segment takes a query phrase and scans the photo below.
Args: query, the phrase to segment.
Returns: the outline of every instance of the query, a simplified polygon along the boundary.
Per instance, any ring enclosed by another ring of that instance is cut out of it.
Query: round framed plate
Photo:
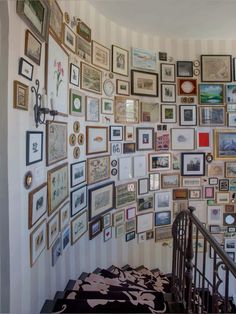
[[[200,74],[200,70],[198,69],[194,69],[194,74],[195,76],[199,76]]]
[[[73,151],[73,155],[75,159],[79,159],[80,155],[80,148],[79,147],[75,147]]]
[[[118,175],[117,174],[117,170],[118,169],[114,168],[111,170],[111,174],[114,176]]]
[[[79,133],[80,129],[80,122],[79,121],[75,121],[73,125],[74,134],[75,133]]]
[[[197,60],[193,61],[194,68],[195,67],[199,67],[200,65],[200,61],[198,60]]]
[[[106,96],[111,97],[113,96],[115,89],[114,83],[109,79],[108,79],[104,81],[103,86],[104,94],[105,92]]]
[[[71,146],[75,146],[76,142],[76,136],[73,132],[71,135],[70,133],[69,139],[69,143]]]
[[[111,165],[112,167],[116,167],[117,165],[117,159],[116,161],[115,159],[111,161]]]
[[[85,134],[80,133],[78,136],[78,143],[79,145],[83,145],[84,143],[84,138],[85,140],[84,135]]]
[[[185,94],[189,94],[193,93],[193,92],[195,88],[194,84],[191,82],[191,81],[187,80],[185,81],[181,84],[181,88],[182,90]]]

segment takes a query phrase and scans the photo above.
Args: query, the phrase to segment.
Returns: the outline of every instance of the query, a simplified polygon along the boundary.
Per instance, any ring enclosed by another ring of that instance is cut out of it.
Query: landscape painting
[[[143,69],[155,71],[156,69],[156,53],[142,49],[137,48],[133,48],[132,51],[132,63],[134,68],[138,68]]]
[[[224,88],[223,84],[199,84],[199,103],[202,104],[221,105],[223,105],[224,101]]]
[[[236,131],[230,130],[224,130],[218,131],[220,130],[214,130],[214,154],[216,159],[235,159],[236,157]]]

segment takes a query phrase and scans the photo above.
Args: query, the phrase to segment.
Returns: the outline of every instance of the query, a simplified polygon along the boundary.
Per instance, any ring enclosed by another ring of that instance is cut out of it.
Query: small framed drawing
[[[28,200],[28,229],[32,228],[33,225],[46,213],[47,209],[47,183],[44,183],[29,193]]]
[[[159,105],[158,103],[146,102],[141,102],[140,107],[140,120],[143,122],[157,123],[159,120]]]
[[[129,91],[130,87],[129,86],[129,81],[126,81],[118,79],[116,81],[116,94],[120,95],[124,95],[129,96],[130,92]]]
[[[232,112],[229,112],[228,115],[228,126],[231,127],[235,127],[236,125],[236,113]]]
[[[160,189],[160,174],[158,173],[150,173],[149,176],[149,191],[155,191]]]
[[[80,66],[81,72],[80,70],[81,78],[80,82],[81,80],[80,88],[86,91],[93,92],[93,93],[102,94],[102,71],[94,67],[87,64],[88,63],[81,62],[81,68]]]
[[[225,107],[223,106],[203,106],[199,107],[199,125],[204,127],[223,126],[225,125]]]
[[[193,152],[195,153],[181,153],[181,175],[184,176],[204,176],[205,174],[205,153],[197,153]]]
[[[171,191],[160,191],[155,193],[155,208],[154,206],[155,211],[162,211],[169,210],[171,205],[172,195]]]
[[[172,128],[171,131],[171,138],[172,150],[194,150],[195,146],[195,130],[192,128]]]
[[[161,84],[161,101],[164,102],[171,103],[176,102],[176,85],[174,84]]]
[[[47,226],[47,248],[49,249],[53,243],[54,243],[56,239],[59,234],[60,230],[60,221],[59,212],[58,212],[48,221]]]
[[[153,150],[154,148],[154,128],[137,127],[136,130],[136,137],[137,149],[138,151],[147,150]]]
[[[31,267],[32,267],[43,251],[45,249],[46,245],[46,219],[45,219],[31,232],[30,237],[30,263]]]
[[[112,155],[118,155],[122,154],[122,143],[111,143],[111,150],[110,150]]]
[[[161,81],[164,82],[174,83],[175,81],[175,64],[161,63],[160,66],[161,77]]]
[[[70,83],[76,86],[79,86],[79,67],[78,67],[72,63],[70,65]]]
[[[79,214],[72,220],[71,221],[71,244],[73,245],[77,241],[87,232],[88,228],[88,214],[86,209],[85,211]]]
[[[195,79],[178,79],[178,95],[183,96],[196,96],[197,94],[197,80]]]
[[[79,91],[74,89],[70,89],[70,109],[69,111],[71,115],[76,116],[84,116],[85,112],[85,95]]]
[[[88,155],[102,153],[107,153],[108,151],[108,129],[107,127],[99,126],[86,126],[86,154]]]
[[[126,211],[126,219],[128,220],[132,219],[136,217],[136,207],[129,207],[131,208],[127,208]]]
[[[141,178],[143,179],[138,179],[138,194],[141,195],[147,194],[149,191],[149,179],[147,178]]]
[[[153,154],[149,154],[149,171],[152,172],[156,172],[162,170],[169,170],[171,165],[171,155],[170,153],[166,154],[155,154],[151,153]]]
[[[86,96],[86,121],[93,122],[99,122],[99,113],[100,105],[99,98],[91,97],[90,96]]]
[[[123,143],[123,154],[128,154],[135,153],[136,149],[136,143]]]
[[[109,127],[110,139],[108,140],[113,141],[122,141],[123,139],[123,126],[111,126]]]
[[[39,65],[40,65],[41,57],[42,44],[41,43],[29,30],[26,30],[25,37],[25,55],[29,58],[34,62]]]
[[[137,99],[127,98],[129,97],[116,96],[115,99],[115,122],[117,123],[126,124],[130,123],[133,124],[137,124],[139,121],[139,100]]]
[[[156,212],[155,215],[155,226],[163,226],[170,225],[171,223],[171,211],[162,211],[160,212]]]
[[[156,53],[146,50],[138,48],[132,48],[132,64],[134,68],[144,69],[145,70],[156,71]]]
[[[110,178],[110,156],[101,156],[103,157],[88,158],[87,161],[87,178],[88,184],[93,184],[98,182],[103,181]]]
[[[230,55],[201,55],[201,81],[204,82],[231,82],[232,80],[232,56]]]
[[[119,179],[120,181],[124,180],[128,180],[133,178],[133,165],[132,158],[130,157],[120,157],[119,160]]]
[[[195,105],[180,105],[179,108],[179,122],[180,126],[196,126],[197,124],[197,106]]]
[[[120,47],[116,46],[117,45],[112,45],[112,72],[120,75],[127,76],[128,76],[129,68],[129,51]]]
[[[208,225],[220,225],[222,224],[223,212],[223,206],[216,205],[212,205],[207,207],[208,217]]]
[[[77,25],[77,33],[84,39],[88,42],[91,42],[91,30],[85,23],[80,20]]]
[[[70,27],[65,23],[62,25],[64,26],[63,31],[63,39],[64,45],[74,53],[76,52],[76,35]]]
[[[176,105],[166,104],[162,104],[161,107],[161,122],[164,123],[176,123],[177,121],[177,116],[176,112],[177,108]]]
[[[103,69],[107,71],[110,71],[110,50],[106,47],[93,40],[92,43],[92,64]]]
[[[108,213],[104,215],[103,218],[103,227],[106,228],[112,225],[111,215],[112,214]]]
[[[120,207],[128,205],[134,203],[136,200],[136,182],[132,182],[128,183],[116,186],[116,199],[115,197],[116,205],[115,203],[116,208],[120,208]]]
[[[124,137],[125,141],[135,141],[135,137],[134,126],[125,126],[124,129]]]
[[[144,155],[138,156],[138,155],[133,157],[133,173],[135,178],[139,177],[143,177],[146,176],[147,172],[146,161],[146,156]]]
[[[137,233],[141,233],[149,231],[153,229],[153,214],[152,212],[150,213],[143,214],[136,216],[137,221],[136,222],[137,229]]]
[[[25,59],[24,58],[20,58],[19,63],[19,69],[18,74],[22,76],[31,81],[32,81],[33,73],[34,66]]]
[[[225,87],[225,100],[227,104],[235,104],[236,102],[236,96],[235,94],[236,84],[226,84]]]
[[[235,142],[236,144],[236,131],[234,130],[229,130],[225,129],[222,130],[214,129],[214,146],[213,144],[214,150],[214,158],[220,160],[235,159],[236,157]]]
[[[154,73],[137,71],[135,70],[131,70],[131,94],[134,95],[145,96],[154,97],[158,97],[158,74]]]
[[[177,61],[177,76],[180,77],[193,77],[193,62],[191,61]]]
[[[14,83],[14,92],[13,107],[17,109],[28,110],[29,89],[29,88],[27,85],[15,80]]]
[[[113,111],[114,101],[111,99],[106,98],[102,98],[101,101],[101,113],[104,114],[109,115],[113,115]]]
[[[176,188],[180,186],[180,175],[177,173],[173,173],[169,174],[170,173],[166,174],[161,174],[161,185],[162,189]]]
[[[62,231],[68,224],[69,226],[70,218],[70,203],[69,201],[65,203],[60,210],[60,227]]]
[[[115,211],[117,212],[113,213],[113,221],[112,225],[115,226],[119,225],[120,224],[125,222],[125,211],[123,210],[118,210],[120,211]]]
[[[131,231],[131,232],[126,233],[125,238],[127,243],[128,242],[132,240],[135,239],[135,231]]]
[[[103,235],[104,239],[104,242],[106,242],[112,238],[112,227],[111,226],[106,228],[105,227]]]
[[[39,131],[27,131],[26,134],[26,166],[39,162],[43,160],[43,132]]]
[[[236,163],[234,162],[225,162],[225,177],[228,178],[236,178]]]
[[[74,187],[85,182],[86,182],[86,162],[85,160],[83,161],[74,163],[70,165],[71,185],[71,187]]]
[[[80,187],[72,191],[71,192],[71,217],[75,216],[78,212],[82,211],[83,209],[87,207],[87,185]]]
[[[202,105],[223,105],[224,103],[224,85],[222,84],[198,84],[199,90],[199,104]]]

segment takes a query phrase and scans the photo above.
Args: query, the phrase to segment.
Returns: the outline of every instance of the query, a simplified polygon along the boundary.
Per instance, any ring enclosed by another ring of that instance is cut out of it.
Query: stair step
[[[98,267],[92,272],[95,274],[100,274],[100,273],[102,269]]]
[[[113,272],[112,271],[117,267],[115,265],[111,265],[108,269],[107,267],[107,271]]]
[[[76,282],[75,280],[69,280],[64,290],[64,291],[71,290],[72,290]]]
[[[41,313],[51,313],[53,311],[54,303],[52,300],[46,300],[44,303],[44,304],[40,312]]]
[[[56,303],[54,302],[58,299],[63,299],[65,295],[65,291],[57,291],[54,297],[53,302]]]
[[[127,264],[121,268],[123,271],[130,270],[128,269],[133,268],[128,264]]]

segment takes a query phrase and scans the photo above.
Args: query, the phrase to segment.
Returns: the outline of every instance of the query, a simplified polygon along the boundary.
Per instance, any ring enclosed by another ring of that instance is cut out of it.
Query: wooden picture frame
[[[112,225],[115,227],[119,225],[120,224],[125,222],[125,211],[123,210],[118,210],[120,211],[115,211],[112,215]]]
[[[76,54],[82,59],[87,62],[91,63],[91,43],[86,40],[82,37],[78,35],[77,34],[76,47]]]
[[[87,207],[88,194],[87,189],[87,185],[86,185],[79,187],[71,192],[71,198],[70,196],[71,201],[71,217],[75,216],[78,213]]]
[[[96,236],[102,232],[103,228],[103,218],[101,217],[99,217],[89,223],[89,240],[91,240],[96,237]]]
[[[135,133],[134,126],[130,125],[126,125],[124,128],[124,137],[125,141],[129,141],[130,142],[135,141]]]
[[[60,227],[62,231],[65,227],[69,225],[70,219],[70,202],[68,201],[61,207],[60,212]]]
[[[108,151],[108,127],[98,126],[86,126],[86,154],[88,155],[102,153],[107,153]]]
[[[114,126],[109,126],[109,140],[112,141],[122,141],[123,139],[123,126],[117,125],[112,125]]]
[[[154,223],[153,222],[153,213],[151,212],[152,213],[147,213],[136,216],[136,224],[137,232],[138,234],[152,230],[153,228]]]
[[[199,92],[198,90],[199,98],[199,104],[202,105],[213,105],[211,106],[220,105],[224,105],[224,85],[222,84],[211,84],[201,83],[203,84],[198,84]]]
[[[47,183],[44,183],[39,186],[29,193],[28,198],[28,229],[31,229],[47,211]]]
[[[110,71],[110,49],[93,40],[92,41],[92,64],[107,71]]]
[[[149,173],[149,191],[155,191],[160,190],[160,174],[158,173]]]
[[[49,0],[50,10],[50,30],[60,43],[62,42],[63,32],[63,13],[60,7],[57,2],[58,1],[53,0]]]
[[[137,99],[119,96],[116,96],[114,106],[115,104],[115,123],[124,124],[138,124],[139,120],[139,100]]]
[[[100,120],[100,99],[96,97],[86,96],[86,121],[93,122],[99,122]]]
[[[106,98],[102,98],[101,101],[101,113],[104,114],[109,115],[113,115],[114,101],[111,99]]]
[[[87,178],[86,164],[87,164],[86,160],[78,162],[74,163],[73,162],[70,166],[70,171],[71,187],[74,187],[83,183],[86,182]]]
[[[171,154],[169,153],[162,154],[156,153],[152,153],[148,155],[149,165],[149,171],[152,172],[162,171],[166,170],[170,170],[171,164]]]
[[[149,179],[147,178],[141,178],[143,179],[138,179],[138,195],[143,195],[148,194],[149,190]]]
[[[31,81],[32,81],[33,76],[34,66],[29,62],[25,59],[21,57],[19,61],[19,65],[18,74]]]
[[[234,162],[232,162],[228,161],[230,162],[225,162],[225,177],[228,178],[236,178],[236,163]]]
[[[204,176],[205,174],[205,153],[191,152],[181,153],[181,175],[184,176]]]
[[[79,76],[80,72],[79,67],[78,68],[75,64],[71,63],[70,64],[70,84],[72,84],[78,87],[79,85]]]
[[[182,126],[196,126],[197,124],[197,106],[195,105],[180,105],[179,108],[179,125]]]
[[[155,215],[155,226],[160,226],[158,227],[163,226],[170,225],[171,223],[171,211],[163,211],[159,212],[156,212]]]
[[[118,46],[114,45],[112,45],[112,72],[120,75],[127,76],[128,76],[129,68],[129,51]]]
[[[226,118],[225,106],[202,106],[200,107],[199,108],[199,126],[208,127],[219,126],[217,127],[224,126],[225,126]]]
[[[177,106],[173,104],[161,104],[161,122],[164,123],[176,123],[177,121]]]
[[[43,132],[39,131],[27,131],[26,134],[26,166],[39,162],[43,160]]]
[[[156,73],[147,72],[134,70],[131,70],[131,94],[134,95],[145,96],[154,97],[158,97],[158,74]]]
[[[177,173],[171,173],[165,174],[167,173],[162,173],[161,176],[161,188],[164,189],[176,188],[180,186],[180,175]]]
[[[64,44],[71,52],[76,53],[76,35],[70,27],[65,23],[63,25],[63,42]]]
[[[88,213],[86,209],[85,211],[81,213],[74,217],[75,218],[71,220],[71,245],[75,244],[88,230]]]
[[[16,80],[14,80],[13,100],[13,106],[15,109],[28,110],[29,92],[29,87],[26,85]]]
[[[130,94],[130,83],[129,81],[119,80],[121,79],[116,79],[116,94],[120,95],[129,96]]]
[[[201,55],[201,81],[204,82],[231,82],[232,80],[232,56],[230,55]]]
[[[38,65],[40,65],[41,58],[42,44],[33,34],[33,33],[28,30],[26,30],[25,35],[25,49],[24,51],[25,55]]]
[[[80,81],[81,83],[80,88],[86,91],[92,92],[98,94],[102,94],[102,71],[88,64],[81,61],[80,74],[81,76]]]
[[[43,251],[46,247],[46,219],[45,219],[31,232],[30,237],[30,266],[32,267]]]
[[[87,181],[89,185],[106,180],[110,178],[110,155],[107,155],[105,156],[90,158],[87,159]]]

